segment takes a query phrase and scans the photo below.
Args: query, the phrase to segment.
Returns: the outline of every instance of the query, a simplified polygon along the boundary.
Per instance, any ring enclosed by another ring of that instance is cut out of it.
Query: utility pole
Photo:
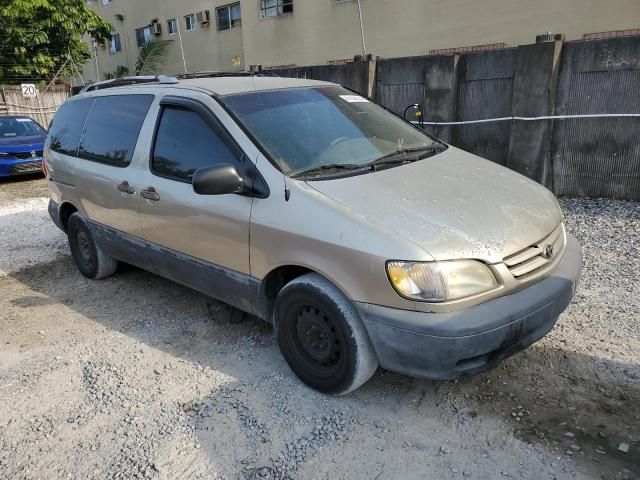
[[[98,62],[97,49],[97,43],[98,42],[94,41],[92,43],[93,47],[94,57],[95,62],[96,74],[97,78],[96,81],[100,81],[100,75]]]
[[[177,16],[176,19],[176,23],[178,36],[182,59],[183,63],[184,71],[185,74],[188,73],[186,61],[184,51],[181,34],[180,24],[180,20]]]
[[[367,54],[366,46],[365,35],[363,24],[363,18],[361,4],[361,0],[357,0],[358,11],[359,15],[360,27],[362,40],[362,44],[363,56],[366,56]]]

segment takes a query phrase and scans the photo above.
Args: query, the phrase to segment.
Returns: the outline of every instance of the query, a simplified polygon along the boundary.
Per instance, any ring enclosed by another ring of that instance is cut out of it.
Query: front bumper
[[[26,174],[42,173],[42,162],[41,157],[37,157],[34,159],[2,159],[0,162],[0,177],[5,177]]]
[[[582,254],[581,247],[573,236],[567,234],[567,244],[563,258],[551,275],[523,290],[459,311],[447,313],[427,313],[403,310],[363,303],[356,304],[383,368],[412,376],[446,380],[475,374],[497,366],[501,361],[533,344],[549,332],[572,299],[582,266]]]

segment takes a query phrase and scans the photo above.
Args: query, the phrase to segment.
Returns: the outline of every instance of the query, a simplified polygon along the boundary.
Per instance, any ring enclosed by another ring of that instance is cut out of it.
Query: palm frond
[[[168,57],[169,52],[169,48],[173,40],[156,40],[148,42],[140,48],[136,65],[136,75],[149,75],[162,73],[161,71]]]

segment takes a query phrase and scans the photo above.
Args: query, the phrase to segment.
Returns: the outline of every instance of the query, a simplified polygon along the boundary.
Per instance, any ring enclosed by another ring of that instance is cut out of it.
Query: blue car
[[[20,116],[0,116],[0,177],[5,177],[42,171],[42,159],[44,144],[47,132],[44,128],[31,118]]]

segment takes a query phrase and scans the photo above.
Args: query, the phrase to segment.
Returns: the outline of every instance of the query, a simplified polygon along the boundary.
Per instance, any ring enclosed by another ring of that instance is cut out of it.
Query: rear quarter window
[[[97,97],[88,115],[77,156],[84,159],[99,162],[118,167],[127,167],[131,161],[141,128],[154,97],[153,95],[114,95]]]
[[[79,145],[83,127],[88,113],[94,100],[91,97],[86,99],[78,100],[65,103],[58,110],[49,129],[50,149],[57,152],[68,155],[76,156]]]

